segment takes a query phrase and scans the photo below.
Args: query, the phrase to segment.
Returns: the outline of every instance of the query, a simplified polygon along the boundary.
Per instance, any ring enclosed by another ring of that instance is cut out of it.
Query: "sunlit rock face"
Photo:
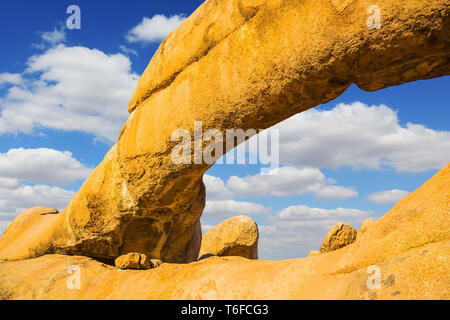
[[[64,211],[45,221],[22,217],[26,224],[45,223],[45,227],[31,228],[32,234],[26,237],[3,237],[0,241],[0,259],[14,260],[34,257],[49,253],[68,253],[111,260],[130,252],[138,252],[165,262],[187,262],[196,260],[200,249],[201,231],[199,220],[205,204],[205,187],[201,178],[211,164],[174,164],[170,154],[176,144],[171,138],[173,131],[182,128],[193,134],[195,121],[202,121],[203,130],[214,128],[224,133],[227,128],[265,129],[295,114],[332,100],[341,94],[353,83],[365,90],[375,90],[411,81],[450,74],[449,57],[450,25],[448,0],[378,0],[382,20],[378,26],[370,27],[371,15],[368,11],[371,2],[363,0],[269,0],[219,0],[205,2],[163,42],[141,78],[129,104],[130,116],[119,135],[117,143],[88,179]],[[15,251],[14,246],[24,250]]]
[[[325,253],[337,250],[346,246],[352,243],[356,240],[357,236],[357,232],[351,225],[345,224],[341,222],[332,227],[328,232],[320,248],[320,253]]]
[[[226,220],[213,228],[203,235],[201,247],[199,255],[199,259],[205,258],[212,255],[215,256],[238,256],[250,259],[258,259],[258,247],[259,233],[257,224],[252,218],[245,216],[237,216]]]

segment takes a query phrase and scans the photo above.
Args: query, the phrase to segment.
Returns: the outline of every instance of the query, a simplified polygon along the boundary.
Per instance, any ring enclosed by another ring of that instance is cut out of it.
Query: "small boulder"
[[[325,238],[325,239],[320,248],[320,252],[323,253],[331,252],[346,246],[352,243],[356,240],[357,232],[353,227],[347,224],[342,223],[338,223],[333,227],[329,230]]]
[[[152,259],[150,260],[149,260],[151,268],[156,268],[162,265],[162,261],[157,259]]]
[[[149,259],[145,254],[135,253],[129,253],[118,257],[115,261],[115,267],[122,269],[126,269],[145,270],[154,268],[158,267],[163,263],[159,260],[155,259]]]
[[[213,228],[203,235],[199,258],[201,259],[207,256],[240,256],[249,259],[258,259],[258,243],[259,235],[257,223],[252,218],[245,216],[236,216],[221,223]]]

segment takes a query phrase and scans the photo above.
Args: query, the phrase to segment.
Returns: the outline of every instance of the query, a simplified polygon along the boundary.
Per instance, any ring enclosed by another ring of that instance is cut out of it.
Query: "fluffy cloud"
[[[3,178],[11,178],[9,183],[14,183],[15,179],[36,183],[50,183],[62,185],[81,179],[87,178],[92,170],[88,168],[72,157],[71,153],[67,151],[63,152],[57,150],[44,148],[36,149],[28,149],[21,148],[17,149],[11,149],[5,153],[0,153],[0,183]]]
[[[300,205],[286,208],[278,212],[274,215],[267,218],[268,224],[260,227],[261,238],[259,247],[261,252],[261,256],[270,259],[278,259],[297,258],[307,256],[310,250],[317,250],[320,246],[328,230],[338,222],[342,222],[350,224],[357,228],[361,225],[363,221],[371,216],[371,212],[354,209],[339,208],[331,210]]]
[[[73,197],[75,193],[74,192],[57,187],[53,187],[46,185],[36,185],[32,186],[21,184],[17,181],[9,180],[15,182],[5,186],[0,184],[0,236],[6,228],[19,213],[29,208],[37,206],[45,206],[60,209],[64,209]],[[0,178],[0,183],[5,180]]]
[[[12,85],[21,85],[23,82],[22,76],[20,74],[14,73],[0,73],[0,86],[3,85],[7,84]]]
[[[230,199],[233,197],[233,193],[225,186],[224,182],[220,178],[209,175],[204,175],[203,180],[206,187],[207,193],[207,199],[210,200],[223,200]]]
[[[396,189],[392,190],[377,192],[368,195],[368,200],[373,203],[380,204],[394,204],[396,203],[408,195],[409,193],[408,191],[398,190],[399,189]]]
[[[343,200],[351,198],[355,198],[358,197],[358,192],[356,191],[354,187],[346,188],[345,187],[330,185],[332,186],[325,186],[316,192],[316,196],[318,200],[323,200],[321,201],[330,200]]]
[[[43,206],[63,209],[68,204],[75,194],[75,191],[68,190],[55,186],[50,186],[43,183],[50,183],[62,185],[81,179],[85,179],[90,174],[91,170],[72,157],[71,153],[66,151],[62,152],[57,150],[41,148],[42,149],[10,149],[8,152],[0,154],[0,235],[11,221],[20,213],[29,208],[37,206]],[[38,183],[33,185],[28,185],[25,183]]]
[[[272,209],[267,208],[260,204],[250,202],[246,202],[231,200],[219,200],[215,201],[207,201],[203,214],[203,219],[220,219],[224,220],[238,215],[245,215],[249,216],[258,215],[266,215],[270,213]]]
[[[321,171],[316,168],[304,168],[283,167],[274,169],[267,174],[260,174],[252,176],[248,176],[243,178],[234,176],[228,180],[227,185],[234,193],[240,197],[264,197],[269,195],[281,197],[301,195],[314,192],[319,200],[341,200],[359,196],[358,192],[351,188],[327,185],[327,180]]]
[[[58,45],[42,54],[31,57],[27,63],[28,67],[22,76],[27,78],[27,86],[11,86],[4,98],[0,99],[1,114],[0,121],[0,134],[21,132],[26,133],[32,133],[35,128],[40,127],[66,131],[79,131],[95,135],[99,139],[111,142],[117,140],[117,135],[127,116],[127,105],[138,79],[138,75],[132,72],[129,58],[121,54],[108,55],[99,50],[82,47],[67,47],[63,45]]]
[[[55,28],[53,31],[47,32],[39,32],[40,35],[43,41],[48,43],[53,46],[59,43],[65,42],[66,40],[66,34],[64,28],[60,28],[60,29]]]
[[[129,42],[137,42],[148,43],[160,41],[167,37],[169,33],[178,27],[182,23],[185,18],[185,15],[176,15],[168,17],[159,14],[152,17],[153,18],[144,17],[142,21],[139,24],[129,31],[126,37]]]
[[[350,105],[340,104],[331,110],[320,110],[312,109],[297,115],[273,127],[280,130],[280,159],[281,163],[299,166],[310,166],[322,168],[348,166],[355,168],[379,169],[384,166],[390,166],[401,172],[421,172],[433,169],[440,169],[447,163],[450,156],[450,132],[429,129],[422,125],[409,123],[405,126],[400,125],[397,113],[385,105],[375,106],[368,106],[358,101]]]

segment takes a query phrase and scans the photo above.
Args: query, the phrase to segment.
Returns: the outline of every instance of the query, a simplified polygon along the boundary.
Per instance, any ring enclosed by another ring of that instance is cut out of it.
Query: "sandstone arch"
[[[205,192],[202,177],[210,165],[174,165],[171,160],[171,133],[180,127],[193,131],[194,120],[202,120],[204,129],[217,128],[223,131],[228,128],[267,128],[297,113],[334,99],[353,83],[365,90],[376,90],[405,82],[436,77],[450,74],[450,25],[448,0],[376,0],[382,12],[382,29],[367,29],[367,9],[373,1],[358,0],[208,0],[162,43],[140,80],[129,104],[130,117],[121,132],[117,143],[82,187],[63,213],[48,217],[33,236],[19,241],[17,235],[20,229],[8,228],[0,242],[0,259],[22,259],[54,252],[71,253],[109,259],[134,250],[169,262],[189,262],[197,257],[201,238],[199,220],[204,206]],[[21,224],[35,224],[39,217]]]

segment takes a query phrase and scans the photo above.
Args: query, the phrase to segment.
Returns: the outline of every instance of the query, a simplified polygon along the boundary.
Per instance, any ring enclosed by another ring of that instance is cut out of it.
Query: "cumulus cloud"
[[[263,206],[263,205],[255,203],[231,200],[219,200],[215,201],[207,201],[203,214],[203,219],[227,219],[235,216],[242,215],[252,216],[257,215],[266,215],[271,213],[271,209]]]
[[[18,149],[11,149],[5,153],[0,153],[0,184],[6,178],[10,178],[8,182],[0,185],[7,185],[14,184],[16,180],[22,180],[35,183],[50,183],[59,185],[63,185],[68,183],[87,178],[92,170],[88,168],[72,157],[71,153],[67,151],[62,152],[57,150],[45,148],[33,149],[28,149],[20,148]]]
[[[267,174],[259,174],[252,176],[248,176],[244,178],[233,176],[227,181],[227,185],[238,197],[264,197],[268,195],[279,197],[302,195],[309,193],[315,193],[318,200],[341,200],[359,196],[358,192],[352,188],[347,188],[339,186],[333,186],[327,185],[327,180],[322,172],[317,168],[308,168],[283,167],[274,169]]]
[[[129,42],[137,42],[146,43],[157,42],[162,40],[168,36],[170,32],[177,28],[183,21],[186,17],[183,15],[175,15],[168,17],[158,14],[151,17],[153,18],[144,17],[142,21],[136,26],[129,31],[126,38]]]
[[[408,123],[404,126],[400,125],[397,112],[384,105],[376,106],[369,106],[358,101],[349,105],[341,104],[330,110],[320,110],[312,109],[297,115],[273,127],[280,130],[280,159],[281,163],[297,166],[311,166],[321,168],[335,168],[346,166],[358,169],[366,168],[378,170],[384,166],[389,166],[400,172],[423,172],[429,170],[439,169],[446,165],[450,156],[450,132],[433,130],[419,124]]]
[[[13,182],[6,186],[0,184],[0,236],[6,228],[14,219],[20,213],[29,208],[37,206],[43,206],[60,209],[61,211],[68,204],[75,194],[73,191],[66,190],[59,187],[54,187],[46,185],[35,185],[33,186],[21,184],[16,180]],[[0,183],[5,180],[0,177]]]
[[[323,200],[321,201],[330,200],[343,200],[351,198],[355,198],[358,197],[358,193],[355,189],[354,187],[344,188],[346,187],[330,185],[332,186],[325,186],[316,192],[316,196],[318,200]]]
[[[23,83],[23,79],[21,75],[17,73],[0,73],[0,86],[7,84],[12,85],[20,85]]]
[[[338,222],[343,222],[351,225],[356,228],[359,228],[363,221],[372,216],[371,212],[361,210],[344,208],[331,209],[313,208],[302,205],[286,208],[267,218],[268,224],[260,227],[260,246],[261,256],[272,259],[284,259],[304,257],[307,256],[310,250],[318,250],[328,230]]]
[[[48,43],[53,46],[59,43],[65,42],[66,40],[66,34],[64,28],[59,28],[61,29],[54,28],[54,30],[49,32],[38,32],[44,42]]]
[[[75,194],[74,191],[64,189],[60,187],[47,185],[47,183],[62,185],[82,179],[86,178],[92,170],[73,158],[72,154],[67,151],[63,152],[56,150],[43,148],[37,149],[28,149],[21,148],[17,149],[11,149],[5,153],[0,153],[0,235],[11,221],[20,213],[29,208],[37,206],[43,206],[62,209],[68,204]]]
[[[409,193],[408,191],[393,189],[394,190],[390,190],[372,193],[373,194],[368,195],[368,200],[373,203],[380,204],[394,204],[396,203],[408,195]]]
[[[65,131],[78,131],[92,134],[98,139],[111,142],[116,140],[119,131],[128,116],[127,105],[138,79],[138,75],[132,72],[130,59],[122,54],[115,54],[109,55],[99,50],[82,47],[67,47],[63,45],[58,45],[42,54],[31,57],[27,63],[28,67],[22,76],[27,77],[29,81],[25,87],[14,86],[9,89],[5,97],[0,99],[1,114],[0,119],[0,134],[11,133],[31,133],[37,128],[48,128]]]
[[[210,200],[223,200],[230,199],[233,197],[233,193],[226,187],[223,181],[223,180],[218,177],[213,176],[209,175],[204,175],[203,180],[206,187],[207,195],[207,199]]]

